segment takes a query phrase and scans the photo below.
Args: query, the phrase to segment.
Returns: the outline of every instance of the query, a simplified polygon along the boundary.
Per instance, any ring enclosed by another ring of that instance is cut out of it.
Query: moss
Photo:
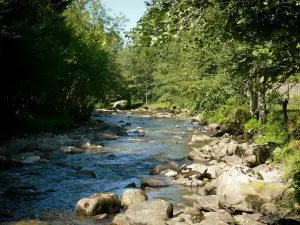
[[[253,209],[257,211],[259,210],[261,206],[264,202],[258,195],[254,195],[248,194],[250,195],[247,195],[245,199],[248,205]]]

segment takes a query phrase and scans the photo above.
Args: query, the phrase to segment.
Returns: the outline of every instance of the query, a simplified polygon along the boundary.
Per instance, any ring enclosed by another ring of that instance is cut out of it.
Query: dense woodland
[[[299,167],[300,131],[299,98],[290,99],[289,91],[278,93],[276,87],[285,84],[288,88],[299,82],[300,50],[300,0],[154,0],[145,2],[147,9],[144,15],[133,30],[124,35],[124,27],[127,19],[123,16],[112,16],[99,0],[50,0],[46,1],[30,0],[23,1],[11,0],[1,0],[0,5],[0,50],[1,76],[0,84],[1,96],[0,100],[2,125],[1,130],[2,137],[19,133],[57,128],[68,128],[76,122],[88,117],[95,104],[100,103],[104,105],[117,100],[126,99],[133,103],[144,102],[158,102],[189,109],[204,121],[221,123],[233,134],[250,133],[258,144],[273,142],[281,148],[272,155],[275,161],[285,157],[291,166],[290,173]]]

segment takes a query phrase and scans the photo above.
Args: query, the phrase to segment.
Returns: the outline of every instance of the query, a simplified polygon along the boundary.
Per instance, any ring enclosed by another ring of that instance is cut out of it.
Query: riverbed
[[[80,218],[76,217],[75,212],[75,205],[79,199],[101,192],[113,192],[121,196],[126,186],[131,183],[135,183],[138,188],[140,185],[140,178],[148,176],[150,171],[157,165],[163,162],[174,161],[180,164],[188,163],[185,159],[186,154],[190,151],[190,147],[186,144],[192,135],[187,132],[187,128],[192,127],[196,129],[202,128],[199,126],[192,126],[189,119],[161,118],[154,118],[136,114],[107,114],[103,115],[93,116],[92,119],[100,119],[108,123],[117,123],[122,122],[132,124],[128,129],[134,129],[141,126],[145,131],[145,135],[140,135],[133,133],[129,133],[129,136],[121,137],[114,141],[93,141],[92,144],[104,146],[104,152],[95,154],[84,154],[68,155],[68,157],[50,161],[42,164],[30,165],[3,171],[0,172],[1,179],[0,188],[0,204],[2,208],[10,209],[14,214],[14,220],[29,219],[36,219],[46,221],[52,224],[109,224],[113,218],[108,218],[104,220],[99,220]],[[158,198],[162,198],[168,200],[176,207],[177,204],[183,202],[182,195],[189,193],[190,190],[180,186],[171,186],[166,188],[145,190],[149,199]],[[18,183],[24,183],[36,186],[36,192],[30,193],[23,193],[18,196],[7,196],[3,194],[7,187]],[[92,171],[96,174],[96,179],[84,174],[78,174],[73,168],[57,166],[59,162],[71,165],[80,166],[84,169]]]

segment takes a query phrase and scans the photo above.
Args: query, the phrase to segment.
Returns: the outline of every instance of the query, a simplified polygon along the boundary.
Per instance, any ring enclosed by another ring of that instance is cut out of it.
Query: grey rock
[[[92,196],[88,198],[84,198],[78,201],[76,207],[76,212],[78,215],[89,216],[93,216],[95,215],[107,213],[107,214],[112,213],[117,213],[120,211],[121,203],[119,200],[117,195],[112,193],[99,193],[97,194]]]
[[[137,189],[133,190],[128,190],[124,191],[121,197],[121,204],[124,208],[128,208],[130,205],[135,204],[146,201],[148,200],[148,196],[141,190],[140,189]]]

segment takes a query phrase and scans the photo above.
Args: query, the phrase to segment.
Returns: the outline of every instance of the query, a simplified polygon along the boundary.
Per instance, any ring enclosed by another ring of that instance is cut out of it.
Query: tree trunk
[[[263,123],[267,122],[266,121],[266,90],[267,92],[266,77],[264,76],[262,76],[260,80],[259,88],[258,91],[259,107],[259,121]]]
[[[287,108],[289,100],[289,95],[290,87],[288,82],[287,85],[287,89],[285,93],[284,94],[281,104],[282,104],[282,108],[284,120],[287,125],[288,119],[288,113]]]
[[[258,96],[257,89],[252,86],[254,85],[250,84],[248,86],[248,97],[250,100],[250,110],[251,116],[255,116],[258,120]]]

